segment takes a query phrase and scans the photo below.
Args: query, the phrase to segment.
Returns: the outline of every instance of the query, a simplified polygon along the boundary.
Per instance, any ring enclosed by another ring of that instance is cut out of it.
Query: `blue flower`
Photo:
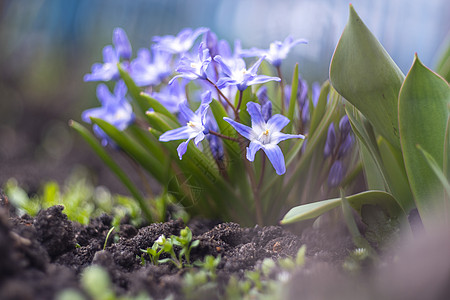
[[[283,42],[279,41],[272,42],[267,50],[257,49],[259,48],[253,48],[249,50],[245,50],[244,53],[245,56],[254,56],[265,57],[266,60],[270,62],[273,66],[277,67],[281,67],[281,62],[286,58],[289,52],[292,47],[298,44],[305,44],[308,42],[303,39],[299,39],[295,40],[289,35]]]
[[[170,130],[161,135],[159,139],[160,141],[165,142],[174,140],[187,139],[186,141],[181,143],[178,147],[177,150],[180,160],[181,160],[187,149],[188,144],[191,139],[193,139],[196,146],[204,139],[206,134],[209,132],[207,128],[206,121],[206,114],[212,99],[210,90],[202,94],[202,101],[200,106],[195,113],[188,107],[186,103],[181,104],[179,108],[185,119],[189,120],[185,126],[176,129]]]
[[[192,55],[188,53],[184,54],[180,60],[180,61],[176,69],[176,71],[181,74],[175,76],[170,80],[169,85],[177,78],[185,78],[190,80],[201,79],[206,79],[207,77],[206,71],[211,61],[211,57],[209,53],[209,49],[207,49],[204,43],[200,43],[198,50],[198,55]]]
[[[110,45],[105,46],[103,50],[103,64],[97,63],[93,64],[91,69],[91,73],[84,76],[84,81],[104,81],[115,80],[119,79],[119,74],[117,65],[121,59],[128,60],[131,56],[131,46],[129,42],[128,38],[124,30],[120,28],[116,28],[113,33],[113,43],[114,47]]]
[[[194,31],[190,28],[186,28],[179,32],[177,36],[168,35],[160,37],[161,36],[155,36],[152,40],[158,44],[154,45],[159,49],[165,51],[175,54],[182,54],[188,52],[192,47],[197,37],[204,33],[208,31],[208,28],[199,28]]]
[[[341,161],[342,160],[336,160],[331,167],[329,173],[327,183],[328,181],[328,185],[331,189],[333,187],[337,187],[341,182],[344,177],[346,171],[345,167]]]
[[[130,74],[137,86],[142,86],[157,85],[172,72],[171,63],[172,55],[167,52],[162,51],[152,48],[153,60],[152,60],[149,49],[143,48],[138,51],[136,59],[131,62],[130,69]]]
[[[292,135],[279,132],[289,123],[289,119],[282,115],[278,114],[274,115],[266,122],[263,117],[260,104],[252,102],[247,102],[247,110],[251,116],[252,128],[242,124],[224,116],[224,120],[231,124],[237,132],[249,140],[251,141],[247,149],[246,157],[250,161],[254,161],[255,155],[258,150],[263,149],[275,169],[277,174],[280,175],[284,174],[286,170],[284,157],[280,147],[279,148],[278,143],[287,139],[296,138],[306,138],[302,135]]]
[[[245,90],[247,87],[251,85],[264,83],[270,81],[280,81],[281,79],[277,77],[273,77],[264,75],[257,75],[258,69],[264,57],[261,57],[250,69],[246,69],[245,61],[241,58],[230,59],[224,60],[219,54],[213,58],[221,67],[223,73],[220,77],[216,84],[220,89],[224,88],[231,85],[237,86],[238,90],[241,91]]]
[[[91,117],[102,119],[114,126],[118,129],[122,131],[124,130],[134,121],[135,117],[133,113],[132,107],[125,97],[127,90],[125,83],[122,81],[118,81],[114,90],[114,94],[111,94],[108,88],[105,84],[99,84],[97,88],[97,97],[102,105],[101,107],[85,110],[82,114],[82,120],[88,123],[91,123]],[[104,131],[100,129],[97,125],[93,126],[94,131],[102,140],[102,145],[105,146],[109,143],[109,138]]]
[[[186,92],[185,86],[186,88],[187,81],[184,80],[180,81],[175,81],[171,84],[165,86],[161,88],[160,92],[153,92],[152,97],[160,102],[168,110],[172,113],[179,113],[179,105],[187,101]]]

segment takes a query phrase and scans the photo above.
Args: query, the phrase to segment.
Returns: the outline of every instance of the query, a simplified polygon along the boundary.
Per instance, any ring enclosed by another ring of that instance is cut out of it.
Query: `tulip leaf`
[[[399,96],[399,116],[400,138],[403,152],[405,167],[413,195],[419,212],[423,218],[432,213],[434,214],[442,210],[443,189],[438,178],[428,163],[423,154],[417,147],[418,144],[432,157],[442,169],[444,165],[444,155],[450,155],[444,152],[445,146],[447,121],[449,117],[450,93],[449,84],[441,77],[423,65],[415,54],[415,59],[402,87]]]
[[[331,83],[338,93],[355,106],[372,124],[375,130],[382,135],[393,145],[399,148],[398,118],[397,114],[398,94],[404,78],[403,74],[376,38],[365,25],[357,14],[352,5],[350,5],[350,13],[348,21],[333,55],[330,67],[330,79]]]
[[[394,197],[390,194],[383,191],[368,191],[345,197],[349,204],[359,213],[361,213],[361,209],[363,205],[378,205],[385,210],[387,214],[393,218],[395,218],[403,215],[403,210],[397,203]],[[295,207],[288,212],[280,222],[282,224],[288,224],[296,222],[315,218],[332,209],[341,205],[342,201],[341,197],[338,198],[330,199],[311,203]]]

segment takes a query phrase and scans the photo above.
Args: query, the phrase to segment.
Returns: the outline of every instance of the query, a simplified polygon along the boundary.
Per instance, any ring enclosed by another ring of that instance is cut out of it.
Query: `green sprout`
[[[169,262],[173,263],[176,267],[180,269],[184,267],[191,267],[190,257],[190,253],[192,249],[198,246],[200,242],[199,240],[192,241],[192,232],[187,226],[180,231],[180,236],[173,235],[167,239],[164,234],[160,236],[154,243],[151,248],[141,249],[142,252],[149,255],[152,264],[157,265],[160,263],[164,263]],[[171,256],[166,258],[160,259],[159,256],[164,253],[165,253]],[[177,256],[175,252],[175,247],[181,248]]]

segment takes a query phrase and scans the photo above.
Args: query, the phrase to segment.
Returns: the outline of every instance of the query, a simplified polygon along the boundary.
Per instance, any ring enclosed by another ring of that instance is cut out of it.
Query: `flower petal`
[[[177,151],[180,159],[181,160],[183,155],[186,153],[188,144],[190,140],[189,138],[187,141],[183,142],[177,147]]]
[[[195,119],[196,117],[196,116],[193,111],[189,108],[186,102],[184,102],[179,104],[179,110],[182,115],[184,119],[190,121]]]
[[[277,115],[274,115],[269,119],[267,123],[268,129],[272,132],[278,132],[282,130],[290,121],[288,118],[280,114],[275,114]]]
[[[252,127],[254,128],[259,127],[263,127],[265,124],[264,118],[263,118],[261,110],[261,106],[257,103],[253,102],[248,102],[247,105],[247,110],[251,117]]]
[[[113,43],[116,50],[118,56],[122,58],[127,60],[131,58],[132,50],[130,43],[127,36],[125,32],[122,28],[115,28],[113,32]]]
[[[256,84],[260,84],[265,83],[271,81],[275,81],[279,82],[281,79],[278,77],[273,77],[265,75],[258,75],[254,77],[246,82],[247,87],[248,86]]]
[[[189,138],[192,132],[192,131],[188,126],[184,126],[176,129],[170,130],[164,133],[159,137],[159,141],[165,142],[174,140],[187,139]]]
[[[194,142],[197,147],[199,143],[205,138],[205,134],[202,132],[198,133],[195,137]]]
[[[273,132],[271,136],[271,143],[269,144],[278,144],[278,143],[287,139],[295,138],[299,138],[304,139],[305,137],[304,135],[298,134],[300,135],[287,134],[279,132]]]
[[[253,131],[252,128],[237,122],[227,117],[222,118],[227,122],[240,134],[246,138],[250,140],[251,140],[253,135]]]
[[[255,157],[256,152],[260,150],[262,148],[262,144],[258,142],[250,142],[249,146],[247,148],[246,158],[250,161],[253,162]]]
[[[275,169],[277,174],[279,175],[283,175],[286,171],[284,156],[279,146],[277,145],[267,144],[269,145],[265,145],[262,147],[267,156]]]

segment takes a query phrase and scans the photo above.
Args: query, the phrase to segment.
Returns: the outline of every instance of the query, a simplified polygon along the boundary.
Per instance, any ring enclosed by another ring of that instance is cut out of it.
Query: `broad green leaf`
[[[405,212],[409,212],[415,206],[413,197],[405,170],[403,157],[401,152],[390,144],[387,140],[380,136],[378,143],[378,146],[389,186],[392,194],[399,202]]]
[[[436,71],[439,74],[445,79],[448,81],[450,80],[450,36],[448,36],[445,42],[446,47],[441,56],[437,64]]]
[[[371,122],[375,129],[393,145],[399,149],[398,118],[397,114],[398,108],[398,95],[404,76],[385,50],[365,25],[355,11],[352,5],[350,5],[350,13],[348,21],[333,55],[330,67],[330,79],[333,86],[343,97],[351,103]]]
[[[425,158],[428,164],[431,168],[440,181],[446,192],[447,196],[450,196],[450,185],[449,181],[433,157],[419,145],[417,145],[417,148],[421,151]]]
[[[120,180],[128,189],[133,197],[137,200],[141,209],[149,222],[152,222],[152,215],[145,200],[142,196],[138,189],[132,182],[126,174],[121,168],[111,157],[92,134],[92,133],[79,123],[74,121],[70,121],[69,126],[76,130],[91,147],[96,153],[104,162],[116,175]]]
[[[436,162],[441,167],[444,163],[444,155],[446,128],[449,116],[450,94],[450,87],[444,79],[423,65],[416,55],[413,64],[405,79],[399,95],[399,118],[400,136],[406,171],[419,213],[426,224],[428,215],[432,220],[440,218],[436,214],[443,209],[443,189],[438,179],[421,152],[416,145],[420,145]]]
[[[402,208],[397,203],[392,195],[383,191],[368,191],[345,197],[349,204],[360,214],[362,206],[367,204],[378,205],[384,209],[392,217],[402,216],[403,212]],[[282,224],[287,224],[296,222],[315,218],[332,209],[342,204],[342,198],[336,198],[315,202],[303,205],[292,208],[284,217],[280,222]]]

